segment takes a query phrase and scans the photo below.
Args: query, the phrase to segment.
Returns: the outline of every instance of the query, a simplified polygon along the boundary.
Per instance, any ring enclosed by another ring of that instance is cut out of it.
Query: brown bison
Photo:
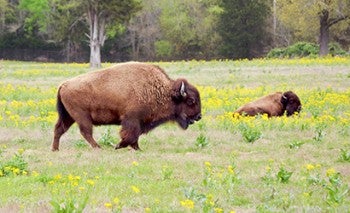
[[[150,64],[134,62],[120,64],[106,69],[81,75],[66,81],[59,86],[57,97],[57,102],[58,120],[55,126],[52,150],[56,152],[59,148],[59,142],[60,138],[70,127],[75,122],[78,124],[81,134],[89,143],[92,147],[96,148],[100,147],[93,138],[93,125],[107,125],[112,124],[121,125],[120,135],[121,140],[116,149],[129,146],[136,150],[139,150],[138,139],[141,134],[146,133],[161,124],[168,121],[176,121],[182,129],[187,129],[189,125],[201,119],[201,105],[200,96],[198,90],[184,79],[171,80],[168,76],[160,67]]]
[[[267,114],[269,117],[274,116],[282,116],[286,110],[287,116],[291,116],[296,112],[300,112],[301,108],[301,103],[297,95],[291,91],[284,92],[286,93],[279,92],[273,93],[246,104],[235,111],[235,113],[243,114],[245,115],[254,116],[258,114]]]

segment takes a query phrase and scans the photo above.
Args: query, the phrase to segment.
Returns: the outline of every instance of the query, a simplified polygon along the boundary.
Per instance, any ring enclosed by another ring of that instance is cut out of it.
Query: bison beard
[[[129,146],[136,150],[139,150],[138,139],[140,135],[148,132],[163,123],[170,121],[174,121],[178,123],[182,129],[187,129],[188,126],[201,119],[201,104],[198,90],[184,79],[171,80],[163,70],[157,66],[143,63],[133,62],[118,65],[104,70],[89,73],[75,77],[61,84],[58,90],[57,101],[58,120],[55,126],[52,148],[53,152],[59,150],[59,141],[61,137],[70,127],[75,121],[78,125],[82,136],[89,142],[92,147],[96,148],[100,147],[93,138],[92,130],[94,125],[107,125],[112,124],[121,125],[120,135],[121,140],[116,149]]]

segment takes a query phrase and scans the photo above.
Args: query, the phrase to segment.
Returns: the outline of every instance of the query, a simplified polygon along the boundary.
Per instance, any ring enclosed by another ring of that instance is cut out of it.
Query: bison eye
[[[188,98],[186,102],[187,102],[187,105],[191,106],[195,104],[195,100],[192,98]]]

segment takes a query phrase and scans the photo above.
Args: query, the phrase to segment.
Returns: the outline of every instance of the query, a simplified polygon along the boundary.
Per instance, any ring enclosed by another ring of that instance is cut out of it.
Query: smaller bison
[[[154,65],[136,62],[129,62],[120,64],[106,69],[81,75],[66,81],[59,86],[57,97],[57,102],[58,120],[55,126],[54,133],[54,138],[52,146],[52,151],[58,151],[60,138],[71,126],[76,121],[82,135],[92,147],[96,148],[100,147],[93,138],[93,125],[121,125],[120,135],[121,140],[116,149],[129,146],[136,150],[139,150],[138,139],[140,135],[148,132],[163,123],[170,121],[174,121],[178,123],[182,129],[187,129],[189,125],[201,119],[201,105],[200,96],[198,90],[184,79],[180,78],[175,80],[170,79],[166,73],[159,67]]]
[[[274,116],[282,116],[286,110],[287,116],[290,116],[297,112],[299,113],[301,109],[301,103],[297,95],[291,91],[284,92],[286,93],[279,92],[273,93],[246,104],[241,107],[234,112],[243,115],[254,116],[258,114],[267,114],[269,117]]]

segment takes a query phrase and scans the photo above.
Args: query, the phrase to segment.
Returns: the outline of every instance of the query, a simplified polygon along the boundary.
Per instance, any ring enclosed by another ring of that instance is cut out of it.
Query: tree
[[[25,18],[25,22],[28,22],[24,25],[29,28],[33,28],[37,23],[39,27],[40,27],[42,31],[44,31],[46,27],[46,19],[42,17],[47,17],[50,10],[49,4],[48,0],[20,0],[19,7],[20,8],[29,12],[31,14]],[[31,31],[31,29],[28,30]]]
[[[324,0],[319,2],[319,10],[318,12],[320,24],[320,36],[319,40],[320,46],[320,55],[323,56],[328,54],[328,50],[329,38],[330,27],[339,22],[350,18],[350,1],[345,2],[347,1],[341,2],[343,1],[328,0]]]
[[[115,29],[115,27],[129,20],[132,14],[133,14],[140,9],[140,2],[137,0],[74,0],[70,1],[64,0],[21,0],[21,7],[31,13],[31,16],[28,16],[27,20],[39,23],[43,30],[48,26],[49,26],[47,18],[51,16],[51,23],[62,28],[59,34],[64,37],[67,32],[70,36],[73,28],[84,19],[88,25],[89,33],[86,34],[89,40],[90,50],[90,68],[97,68],[101,66],[101,47],[103,46],[107,36],[107,31]],[[66,27],[63,27],[64,22],[68,24]],[[70,42],[71,38],[68,38],[68,42]]]
[[[0,0],[0,36],[8,32],[9,28],[15,29],[17,28],[13,25],[19,25],[17,24],[23,21],[16,10],[18,3],[16,0]]]
[[[314,0],[310,1],[300,0],[296,0],[292,1],[288,0],[279,0],[277,3],[277,14],[279,19],[283,24],[292,29],[297,38],[307,40],[313,40],[316,35],[318,35],[318,42],[320,46],[320,55],[323,56],[328,54],[328,46],[330,39],[330,28],[336,25],[342,28],[342,27],[339,23],[343,22],[350,19],[350,0]],[[336,30],[340,32],[340,29]]]
[[[74,61],[81,61],[85,60],[81,57],[83,51],[83,47],[86,47],[87,43],[85,37],[85,32],[89,30],[86,21],[85,14],[81,12],[80,3],[76,1],[68,0],[51,0],[51,13],[46,22],[47,24],[47,32],[54,41],[61,44],[64,48],[63,52],[66,58],[65,61],[69,62]]]
[[[155,58],[155,44],[161,35],[160,31],[161,31],[159,23],[159,18],[161,13],[161,9],[159,6],[159,0],[144,0],[142,3],[142,10],[137,13],[131,20],[127,27],[128,31],[128,40],[130,41],[131,49],[132,56],[133,60],[137,60],[142,59],[147,60],[151,60]]]
[[[221,14],[218,26],[218,31],[222,38],[221,52],[224,57],[233,58],[253,58],[260,54],[263,50],[267,36],[266,30],[266,21],[270,11],[270,8],[267,3],[267,0],[222,0],[221,8],[225,11]]]
[[[8,7],[8,4],[7,0],[0,0],[0,35],[4,32],[5,26],[5,14]]]
[[[140,9],[140,4],[138,1],[134,0],[82,0],[81,4],[84,11],[86,11],[88,24],[89,24],[89,32],[88,37],[90,41],[90,68],[97,68],[101,66],[101,48],[104,44],[106,37],[106,28],[111,28],[130,19],[132,14],[133,14]]]
[[[198,58],[208,58],[215,55],[218,43],[218,36],[214,28],[216,24],[216,19],[221,10],[218,5],[218,0],[204,0],[200,1],[196,0],[162,0],[160,4],[162,11],[160,18],[160,25],[162,34],[160,39],[157,43],[159,47],[166,48],[170,51],[172,51],[172,56],[179,59]],[[169,52],[162,48],[161,52]]]

